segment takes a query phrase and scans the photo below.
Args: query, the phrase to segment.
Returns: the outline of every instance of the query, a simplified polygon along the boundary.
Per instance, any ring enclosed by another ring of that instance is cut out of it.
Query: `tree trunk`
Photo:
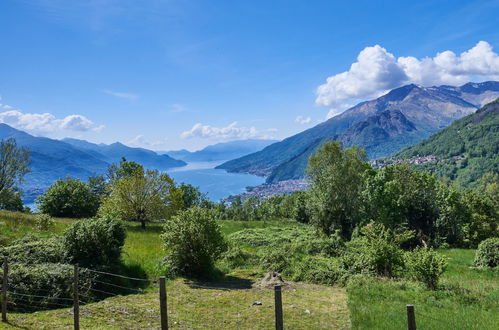
[[[141,223],[141,227],[142,229],[146,229],[146,224],[145,220],[141,219],[140,221]]]

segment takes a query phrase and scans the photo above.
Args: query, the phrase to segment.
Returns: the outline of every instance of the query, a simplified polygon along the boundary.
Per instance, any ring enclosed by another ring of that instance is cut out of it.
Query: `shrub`
[[[366,272],[388,277],[394,276],[397,271],[403,267],[403,251],[399,246],[400,239],[390,230],[384,227],[384,225],[377,223],[371,223],[360,229],[360,236],[347,243],[347,248],[345,253],[341,259],[345,267],[352,273],[364,273]]]
[[[253,264],[256,258],[256,262],[258,260],[254,254],[245,251],[237,245],[230,245],[229,249],[225,252],[224,252],[222,256],[222,260],[231,268],[235,268],[251,264]]]
[[[330,285],[339,284],[343,284],[347,278],[347,274],[345,270],[337,260],[320,256],[308,256],[294,267],[294,272],[292,278],[295,281],[304,281],[319,284]]]
[[[494,268],[499,265],[499,238],[490,238],[481,242],[479,245],[475,256],[474,265],[478,267],[487,267]]]
[[[37,214],[35,218],[35,225],[37,229],[45,231],[53,227],[54,225],[54,221],[52,217],[50,215],[46,214]]]
[[[320,254],[331,257],[335,257],[341,255],[345,248],[345,243],[340,236],[338,232],[337,233],[328,238],[314,239],[307,242],[305,251],[309,254],[314,255]]]
[[[60,180],[60,179],[50,186],[45,193],[39,196],[36,202],[40,211],[55,217],[68,217],[75,218],[92,217],[96,215],[99,205],[99,200],[87,184],[77,179],[68,178],[65,180]]]
[[[42,240],[33,236],[26,236],[22,239],[14,242],[10,245],[0,249],[0,255],[8,256],[9,262],[30,264],[49,263],[65,263],[66,259],[62,243],[60,239],[54,238]]]
[[[70,262],[84,267],[95,268],[108,268],[119,263],[122,250],[126,236],[125,228],[121,221],[118,221],[111,218],[96,218],[77,221],[65,231],[63,238],[63,245],[67,256]]]
[[[272,272],[276,272],[281,273],[287,269],[290,265],[289,255],[289,251],[282,248],[269,248],[263,255],[260,260],[260,264],[265,271]]]
[[[165,223],[163,234],[160,236],[163,241],[165,250],[168,254],[166,260],[170,267],[172,273],[198,277],[202,277],[211,273],[215,262],[227,249],[227,244],[216,221],[216,214],[214,210],[193,207],[184,211],[173,217]]]
[[[7,308],[10,310],[33,311],[39,309],[54,308],[54,309],[62,307],[56,304],[63,304],[72,305],[72,302],[64,299],[71,299],[74,273],[72,265],[54,263],[33,265],[28,265],[9,263],[9,291],[19,293],[16,295],[10,294],[8,298],[8,303],[12,305]],[[79,273],[79,287],[80,293],[87,296],[91,296],[90,288],[94,277],[87,270],[81,269]],[[19,294],[26,294],[31,296],[20,296]],[[49,297],[43,299],[41,296]],[[0,274],[2,274],[2,269],[0,269]]]
[[[430,249],[418,247],[414,250],[405,254],[405,263],[408,274],[411,278],[419,281],[425,284],[428,289],[435,290],[437,287],[439,278],[446,268],[447,264],[444,258],[437,253],[437,252]]]

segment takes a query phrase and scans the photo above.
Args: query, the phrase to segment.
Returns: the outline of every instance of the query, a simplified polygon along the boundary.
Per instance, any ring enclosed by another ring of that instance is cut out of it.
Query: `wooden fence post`
[[[167,330],[168,328],[168,324],[167,303],[166,281],[165,276],[161,276],[159,280],[160,290],[160,308],[161,326],[161,330]]]
[[[79,268],[77,263],[75,266],[74,264],[74,270],[73,291],[73,299],[74,305],[73,303],[74,324],[74,328],[75,330],[79,330],[80,329],[79,322],[79,291],[78,293],[79,286],[78,281],[79,283]]]
[[[7,296],[8,276],[8,262],[7,257],[4,257],[3,263],[3,267],[2,288],[2,301],[1,308],[2,318],[2,322],[7,322]]]
[[[279,285],[275,285],[274,289],[275,297],[275,322],[276,330],[283,330],[283,316],[282,303],[281,286]]]
[[[414,306],[409,304],[406,306],[407,310],[407,318],[408,330],[416,330],[416,323],[414,310]]]

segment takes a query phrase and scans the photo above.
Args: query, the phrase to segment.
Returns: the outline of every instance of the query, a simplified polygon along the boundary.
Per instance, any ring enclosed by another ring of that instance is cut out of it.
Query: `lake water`
[[[225,161],[218,161],[216,162],[202,162],[190,163],[186,166],[166,171],[177,183],[187,183],[200,188],[201,192],[206,193],[210,200],[214,201],[218,201],[231,195],[235,195],[245,192],[247,186],[253,186],[265,183],[265,178],[247,174],[229,173],[224,170],[213,168]]]

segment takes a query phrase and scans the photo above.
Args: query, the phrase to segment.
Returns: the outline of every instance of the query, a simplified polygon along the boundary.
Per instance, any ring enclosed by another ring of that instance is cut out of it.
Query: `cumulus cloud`
[[[103,92],[109,95],[111,95],[115,97],[125,99],[130,101],[134,101],[138,99],[140,95],[132,93],[119,92],[108,90],[104,90]]]
[[[433,58],[428,57],[420,59],[411,56],[398,58],[379,45],[364,48],[359,54],[356,62],[351,65],[349,70],[329,77],[325,83],[317,88],[316,104],[333,107],[335,110],[345,108],[341,105],[346,102],[359,101],[379,96],[394,88],[410,83],[426,86],[446,84],[451,85],[459,85],[472,80],[478,80],[499,79],[499,55],[493,51],[492,45],[484,41],[480,41],[472,48],[458,55],[449,50],[439,53]]]
[[[67,116],[63,118],[56,118],[53,114],[47,113],[25,113],[19,110],[10,110],[14,108],[0,103],[0,108],[9,109],[8,111],[0,112],[0,123],[4,123],[15,128],[26,131],[30,133],[37,134],[54,133],[58,131],[73,131],[77,132],[100,131],[104,128],[103,124],[98,126],[84,116],[75,114]]]
[[[147,139],[144,135],[137,135],[126,143],[128,146],[135,147],[147,148],[151,148],[153,149],[164,145],[167,140],[166,138],[162,141],[151,141]]]
[[[295,122],[301,124],[306,124],[310,123],[312,119],[310,118],[312,117],[308,117],[298,116],[295,118]]]
[[[180,136],[184,139],[197,138],[210,138],[222,140],[237,140],[255,138],[266,139],[270,139],[274,138],[268,133],[274,132],[267,130],[266,132],[262,132],[258,130],[254,127],[237,127],[238,122],[234,122],[225,127],[215,127],[208,125],[204,125],[200,123],[195,124],[190,130],[182,132]]]

